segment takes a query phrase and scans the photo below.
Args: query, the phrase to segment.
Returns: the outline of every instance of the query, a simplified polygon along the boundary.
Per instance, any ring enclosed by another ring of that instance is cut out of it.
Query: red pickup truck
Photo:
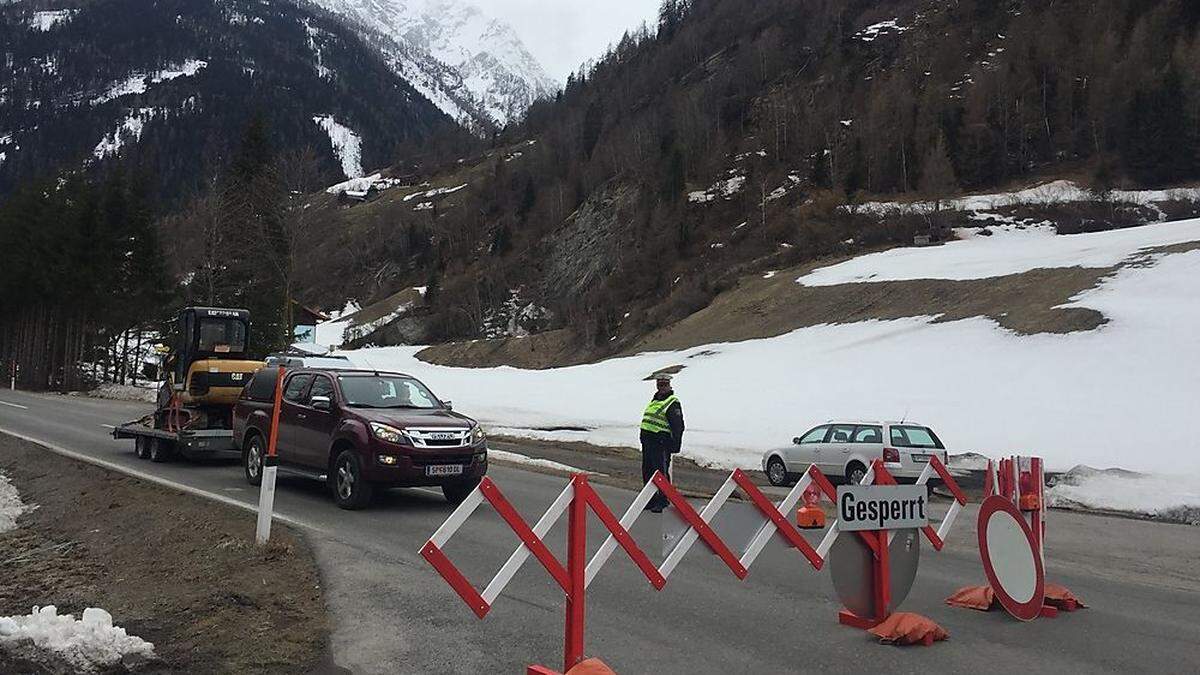
[[[452,411],[450,403],[439,400],[424,384],[409,375],[376,371],[305,368],[286,371],[276,444],[279,472],[311,477],[327,482],[339,508],[358,509],[368,506],[376,490],[392,487],[439,486],[449,503],[461,503],[479,483],[487,469],[486,434],[473,419]],[[233,437],[241,452],[246,478],[251,485],[259,485],[266,456],[278,369],[266,367],[256,373],[244,389],[233,411]]]

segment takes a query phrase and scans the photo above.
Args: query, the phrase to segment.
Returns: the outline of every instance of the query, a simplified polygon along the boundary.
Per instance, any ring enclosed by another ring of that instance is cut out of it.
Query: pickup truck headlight
[[[382,423],[375,422],[371,422],[369,426],[373,434],[379,439],[389,443],[411,445],[411,442],[405,433],[401,430]]]
[[[473,445],[482,442],[486,440],[486,435],[481,426],[477,425],[471,430],[470,437],[470,444]]]

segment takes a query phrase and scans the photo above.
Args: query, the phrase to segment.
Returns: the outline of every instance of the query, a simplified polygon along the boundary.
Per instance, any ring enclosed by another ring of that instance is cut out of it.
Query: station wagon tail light
[[[891,463],[900,463],[900,458],[899,452],[897,449],[885,447],[883,451],[883,461]]]

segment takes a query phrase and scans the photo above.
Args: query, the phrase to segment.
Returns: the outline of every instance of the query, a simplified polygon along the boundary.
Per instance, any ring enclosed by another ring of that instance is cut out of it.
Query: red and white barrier
[[[997,603],[1013,617],[1023,621],[1056,616],[1059,610],[1072,611],[1086,606],[1063,586],[1046,582],[1045,551],[1046,521],[1045,479],[1042,459],[1037,457],[1014,457],[995,462],[989,460],[985,477],[984,500],[978,519],[977,528],[981,559],[989,585],[962,588],[946,601],[950,605],[986,611]]]
[[[532,555],[566,594],[566,615],[564,645],[564,673],[584,659],[585,591],[620,545],[656,591],[664,588],[671,573],[698,540],[723,561],[737,579],[744,579],[769,540],[777,533],[792,547],[797,548],[814,569],[821,570],[840,529],[836,520],[817,548],[811,545],[785,515],[792,513],[806,491],[814,486],[834,502],[837,494],[829,480],[814,465],[779,503],[772,503],[743,470],[735,470],[699,512],[661,473],[656,473],[636,496],[619,521],[591,486],[586,474],[577,474],[531,528],[488,477],[462,502],[419,551],[480,620],[486,616],[509,582]],[[522,541],[483,590],[479,591],[443,552],[444,547],[480,505],[487,501]],[[660,565],[655,566],[628,533],[656,492],[661,491],[688,527]],[[710,525],[736,489],[741,491],[765,518],[740,555],[735,554]],[[966,499],[936,456],[918,482],[923,485],[935,473],[941,476],[957,497],[939,531],[926,526],[924,535],[940,550],[949,529]],[[586,509],[592,510],[610,534],[589,561],[585,561]],[[567,558],[565,565],[547,547],[543,539],[565,511],[568,515]],[[880,462],[865,480],[895,483]],[[857,532],[877,550],[882,539],[868,532]],[[530,672],[552,672],[541,666],[532,666]]]

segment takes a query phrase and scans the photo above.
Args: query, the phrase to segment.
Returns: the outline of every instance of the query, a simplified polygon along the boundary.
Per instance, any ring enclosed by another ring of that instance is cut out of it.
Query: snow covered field
[[[935,427],[952,453],[975,452],[994,457],[1015,453],[1042,455],[1051,470],[1063,471],[1080,464],[1184,475],[1200,485],[1200,453],[1190,423],[1200,399],[1200,250],[1174,254],[1155,254],[1142,264],[1126,266],[1068,304],[1102,311],[1110,321],[1097,330],[1063,335],[1015,336],[984,317],[936,324],[926,317],[807,327],[779,337],[613,359],[599,363],[540,371],[509,368],[466,369],[430,365],[415,358],[418,347],[383,348],[346,352],[359,365],[410,372],[497,433],[636,447],[640,414],[654,387],[643,379],[662,367],[685,366],[676,381],[688,424],[683,454],[705,465],[757,467],[763,450],[788,444],[790,438],[829,418],[917,420]],[[1056,236],[1035,230],[1016,231],[935,248],[901,249],[867,256],[813,273],[823,284],[884,278],[979,278],[1039,267],[1117,264],[1149,246],[1200,240],[1200,221],[1185,221],[1096,234]],[[584,432],[537,430],[561,426],[585,427]]]

